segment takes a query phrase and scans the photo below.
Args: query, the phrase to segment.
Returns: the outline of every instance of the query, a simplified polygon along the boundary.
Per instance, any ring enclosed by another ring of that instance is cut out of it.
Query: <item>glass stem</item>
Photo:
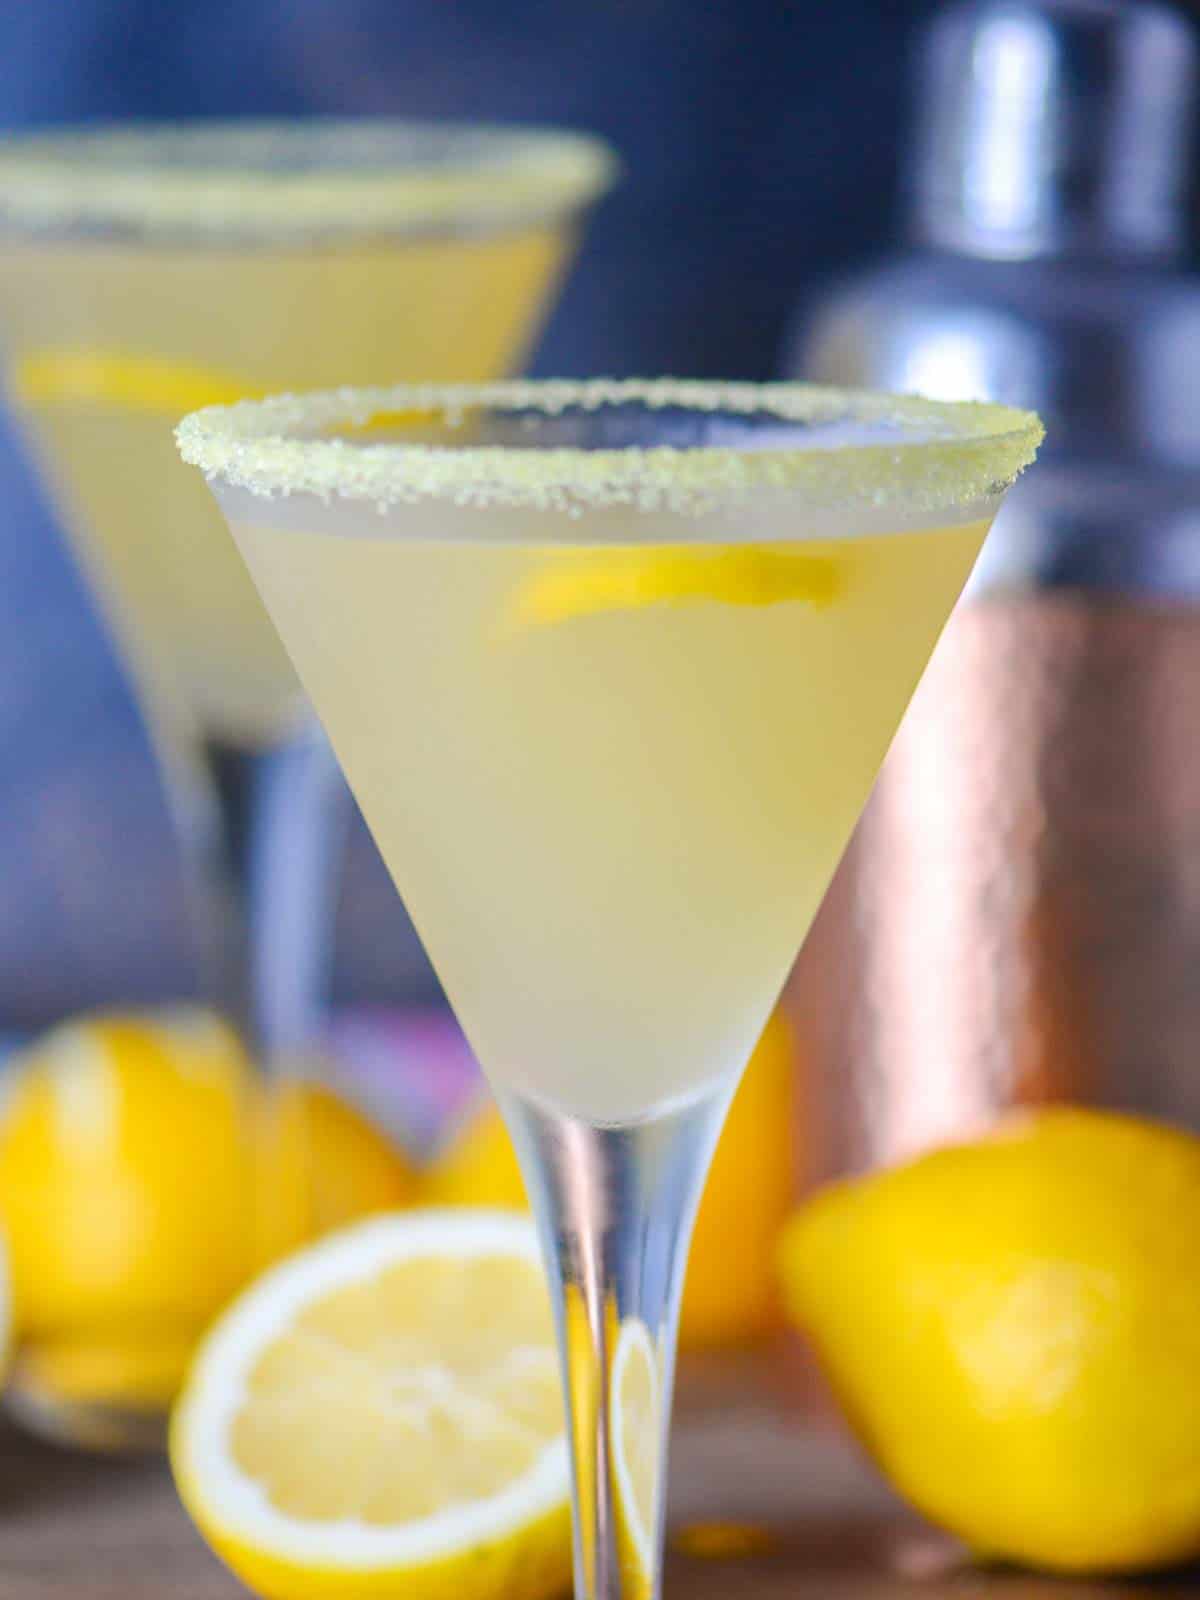
[[[319,1045],[329,1010],[338,881],[351,810],[350,797],[333,753],[320,729],[312,722],[304,732],[253,756],[250,817],[244,895],[248,933],[251,1030],[264,1064],[301,1061]]]
[[[266,1068],[302,1058],[318,1040],[328,1000],[337,875],[350,809],[349,796],[331,751],[315,725],[308,725],[291,738],[260,749],[210,742],[203,748],[210,804],[207,810],[192,802],[184,842],[197,926],[204,993],[238,1025],[250,1049]]]
[[[635,1126],[594,1126],[510,1093],[501,1094],[502,1108],[515,1141],[540,1234],[554,1306],[563,1374],[573,1481],[575,1600],[651,1600],[660,1593],[667,1452],[679,1309],[691,1230],[713,1150],[728,1103],[730,1091],[722,1090]]]

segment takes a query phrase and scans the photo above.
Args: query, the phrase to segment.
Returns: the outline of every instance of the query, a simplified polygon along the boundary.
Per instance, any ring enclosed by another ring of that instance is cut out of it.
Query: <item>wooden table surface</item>
[[[667,1600],[1034,1600],[1172,1600],[1200,1596],[1200,1571],[1151,1581],[1091,1584],[1012,1573],[982,1573],[965,1564],[952,1546],[902,1511],[837,1434],[802,1420],[776,1378],[757,1369],[712,1367],[685,1374],[674,1442],[671,1494],[672,1544],[665,1581]],[[161,1461],[105,1461],[38,1443],[0,1422],[0,1600],[245,1600],[245,1592],[209,1553],[186,1520]],[[700,1559],[679,1548],[689,1527],[715,1521],[746,1521],[766,1531],[767,1548],[752,1556]]]

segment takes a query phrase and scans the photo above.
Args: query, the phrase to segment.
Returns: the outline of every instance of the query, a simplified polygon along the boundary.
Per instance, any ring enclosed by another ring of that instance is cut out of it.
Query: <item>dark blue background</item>
[[[916,23],[937,8],[927,0],[588,0],[292,0],[10,0],[0,7],[0,125],[107,119],[329,113],[565,123],[604,134],[625,157],[627,181],[600,210],[575,274],[547,329],[535,363],[540,373],[771,376],[790,309],[825,277],[889,242],[906,105],[907,57]],[[16,441],[3,429],[0,451],[0,1026],[38,1022],[84,1003],[167,995],[188,982],[172,844],[135,707]],[[386,885],[360,845],[351,864],[353,912],[343,916],[343,970],[379,965],[379,927],[404,937]]]

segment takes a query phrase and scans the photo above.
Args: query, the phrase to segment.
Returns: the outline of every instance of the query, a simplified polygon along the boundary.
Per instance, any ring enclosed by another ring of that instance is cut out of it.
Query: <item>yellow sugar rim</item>
[[[619,169],[614,154],[599,138],[554,129],[313,119],[306,121],[128,125],[107,130],[82,128],[0,138],[0,228],[22,231],[94,231],[143,234],[286,236],[473,230],[557,218],[587,205],[612,183]]]
[[[692,514],[772,496],[827,510],[958,518],[994,501],[1033,460],[1044,431],[1035,414],[995,405],[957,404],[796,384],[717,384],[669,380],[594,381],[349,389],[277,397],[200,410],[183,419],[176,434],[182,457],[216,481],[266,497],[301,494],[389,505],[434,499],[464,506],[512,506],[575,513],[588,508],[619,505]],[[382,413],[421,414],[455,426],[483,410],[552,416],[571,409],[591,411],[620,406],[730,416],[781,424],[780,444],[600,449],[389,443],[321,435],[331,430],[361,430]],[[821,426],[836,430],[822,441]]]

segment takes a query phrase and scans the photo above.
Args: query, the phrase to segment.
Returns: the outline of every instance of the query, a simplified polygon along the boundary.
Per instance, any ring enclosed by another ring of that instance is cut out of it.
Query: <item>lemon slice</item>
[[[233,375],[175,360],[101,348],[51,347],[27,353],[14,361],[10,383],[15,400],[28,406],[99,404],[118,409],[175,417],[210,405],[229,404],[261,392]]]
[[[171,1424],[171,1458],[180,1494],[197,1525],[234,1571],[257,1593],[280,1600],[403,1595],[408,1600],[540,1600],[568,1586],[570,1569],[568,1465],[552,1321],[533,1230],[527,1220],[504,1212],[415,1212],[371,1221],[329,1238],[267,1273],[223,1317],[202,1348]]]
[[[848,564],[831,556],[803,552],[792,546],[730,546],[682,549],[648,546],[607,549],[563,550],[545,561],[514,591],[505,621],[507,632],[554,625],[579,617],[651,607],[709,602],[742,606],[762,606],[797,600],[819,610],[833,604],[844,590]]]
[[[623,1574],[623,1593],[648,1600],[653,1590],[654,1558],[658,1519],[656,1471],[661,1442],[662,1402],[659,1353],[648,1327],[638,1318],[622,1321],[613,1358],[610,1442],[616,1486],[616,1519],[618,1552]]]

